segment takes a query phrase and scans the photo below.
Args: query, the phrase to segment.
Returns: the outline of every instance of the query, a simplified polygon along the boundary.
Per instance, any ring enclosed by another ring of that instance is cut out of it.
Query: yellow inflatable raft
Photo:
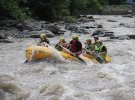
[[[77,57],[73,56],[68,53],[58,51],[53,48],[40,46],[31,46],[26,49],[26,54],[25,52],[26,56],[26,60],[30,61],[33,60],[37,60],[49,58],[53,56],[55,54],[53,53],[58,53],[60,55],[64,58],[68,60],[75,61],[79,61],[80,59],[85,62],[90,62],[88,61],[95,63],[100,63],[91,55],[82,55],[82,54]],[[110,62],[110,59],[108,55],[106,58],[107,63],[108,62]]]
[[[75,61],[79,60],[77,58],[67,53],[62,52],[54,50],[54,48],[45,47],[41,46],[31,46],[26,49],[26,54],[25,52],[26,56],[26,59],[29,61],[33,60],[37,60],[44,59],[52,57],[54,53],[58,53],[64,58],[70,60]]]

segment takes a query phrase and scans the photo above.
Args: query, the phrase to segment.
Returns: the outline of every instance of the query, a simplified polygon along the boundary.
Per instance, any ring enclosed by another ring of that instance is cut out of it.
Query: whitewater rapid
[[[100,37],[100,39],[104,41],[103,43],[107,46],[108,50],[108,54],[111,58],[112,62],[108,64],[92,64],[86,65],[75,62],[66,61],[54,59],[54,60],[50,59],[46,60],[31,62],[24,65],[25,57],[25,50],[33,41],[37,41],[37,39],[15,39],[13,43],[5,44],[0,42],[0,100],[134,100],[135,96],[135,40],[116,40],[118,39],[111,40],[107,37]],[[119,26],[120,23],[125,23],[129,25],[134,25],[135,19],[133,18],[123,18],[120,16],[94,16],[97,22],[103,25],[104,29],[111,31],[113,31],[115,36],[130,35],[135,34],[135,28],[130,28]],[[80,34],[80,39],[83,44],[86,38],[93,38],[89,34],[85,35]],[[59,36],[54,38],[50,38],[51,44],[54,46],[58,40]],[[71,40],[71,35],[64,35],[67,41]],[[116,22],[107,22],[111,19],[118,21]]]

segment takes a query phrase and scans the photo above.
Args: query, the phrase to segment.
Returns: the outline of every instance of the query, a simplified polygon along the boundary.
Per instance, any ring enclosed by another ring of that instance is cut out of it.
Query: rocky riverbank
[[[11,36],[13,38],[39,38],[39,36],[41,33],[45,33],[47,37],[51,38],[55,36],[61,35],[74,33],[85,34],[90,34],[91,36],[98,35],[104,37],[109,37],[112,39],[119,39],[119,37],[114,36],[114,32],[111,30],[106,30],[102,24],[103,23],[97,23],[98,20],[101,20],[99,19],[97,19],[92,16],[88,15],[89,16],[83,15],[81,15],[76,21],[75,23],[67,23],[63,21],[55,22],[51,23],[46,21],[34,20],[33,19],[29,20],[25,20],[22,22],[11,20],[4,20],[0,21],[0,42],[10,43],[14,42],[11,40]],[[114,27],[118,27],[135,28],[135,22],[128,24],[130,23],[125,23],[117,21],[114,19],[110,18],[111,19],[106,20],[111,23],[120,23]],[[133,40],[134,36],[132,35],[128,36],[125,37],[132,38]],[[124,16],[123,19],[124,21]],[[121,37],[123,37],[122,35]]]

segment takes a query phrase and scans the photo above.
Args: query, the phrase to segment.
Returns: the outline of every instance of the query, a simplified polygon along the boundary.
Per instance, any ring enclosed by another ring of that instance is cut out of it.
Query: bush
[[[71,16],[66,16],[62,18],[64,19],[63,20],[66,22],[71,23],[75,23],[76,21],[75,17]]]
[[[0,16],[12,18],[17,19],[24,19],[26,15],[19,7],[17,1],[15,0],[0,0],[0,9],[1,7],[0,12],[1,15]]]

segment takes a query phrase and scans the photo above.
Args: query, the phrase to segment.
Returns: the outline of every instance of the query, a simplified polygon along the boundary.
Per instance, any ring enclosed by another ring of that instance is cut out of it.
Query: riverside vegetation
[[[125,0],[89,0],[0,0],[0,19],[7,18],[19,20],[23,20],[27,18],[37,18],[45,20],[58,20],[71,21],[71,22],[75,20],[75,16],[77,16],[81,14],[98,14],[101,12],[104,5],[115,5],[124,4]]]

